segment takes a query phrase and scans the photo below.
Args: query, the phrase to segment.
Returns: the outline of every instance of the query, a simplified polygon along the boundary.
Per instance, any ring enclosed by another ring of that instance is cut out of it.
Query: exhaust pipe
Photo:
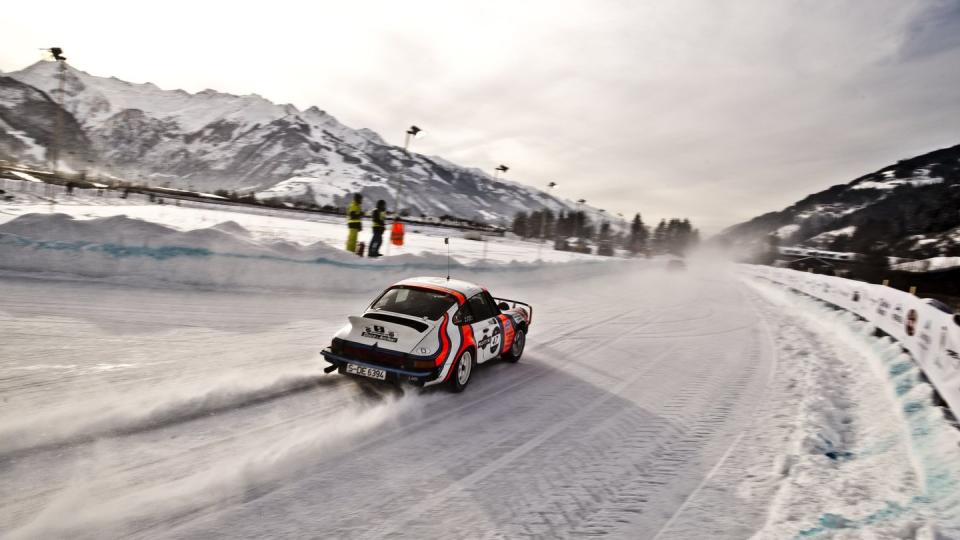
[[[339,366],[335,364],[331,364],[331,365],[326,367],[323,369],[324,373],[328,374],[333,372],[337,370]]]

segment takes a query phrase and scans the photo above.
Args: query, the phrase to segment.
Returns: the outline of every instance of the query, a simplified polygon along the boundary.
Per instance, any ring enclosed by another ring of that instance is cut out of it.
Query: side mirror
[[[505,311],[509,309],[510,309],[510,307],[507,302],[505,302],[501,301],[498,305],[498,307],[501,311]]]

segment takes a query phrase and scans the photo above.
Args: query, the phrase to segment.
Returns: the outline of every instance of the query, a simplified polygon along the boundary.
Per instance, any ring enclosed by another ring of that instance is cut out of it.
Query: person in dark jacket
[[[382,244],[382,240],[385,229],[385,217],[386,203],[383,199],[377,201],[376,206],[371,215],[373,224],[373,234],[369,246],[368,257],[377,257],[381,256],[379,250]]]
[[[362,199],[362,195],[358,193],[353,195],[353,200],[348,207],[347,212],[348,237],[346,245],[347,252],[355,253],[357,248],[357,242],[359,233],[362,228],[362,222],[363,212],[361,207]]]

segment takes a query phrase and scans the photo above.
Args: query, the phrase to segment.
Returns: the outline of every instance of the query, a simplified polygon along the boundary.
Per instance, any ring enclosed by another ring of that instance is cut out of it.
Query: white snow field
[[[533,303],[534,321],[522,361],[482,365],[463,394],[390,386],[336,374],[324,375],[319,351],[349,316],[363,309],[376,291],[409,272],[443,274],[434,255],[348,264],[329,246],[278,244],[234,224],[191,231],[120,217],[81,220],[5,208],[17,217],[0,230],[0,376],[0,535],[4,538],[576,538],[960,538],[960,437],[931,402],[930,389],[893,343],[877,339],[852,318],[725,266],[693,261],[686,272],[666,272],[659,261],[546,264],[523,263],[453,267],[455,277],[480,281],[495,294]]]
[[[0,188],[15,196],[14,202],[0,203],[0,224],[27,213],[61,213],[80,219],[120,216],[150,221],[183,231],[211,227],[224,222],[234,222],[247,230],[254,239],[262,241],[279,240],[304,244],[322,242],[339,249],[347,239],[344,217],[312,213],[294,213],[263,208],[242,207],[183,201],[177,207],[175,199],[167,199],[164,205],[150,203],[145,195],[132,194],[126,199],[119,198],[120,192],[105,190],[100,197],[97,190],[75,190],[75,195],[66,195],[61,186],[0,178]],[[595,256],[552,250],[552,245],[487,236],[485,242],[463,239],[463,230],[408,224],[404,247],[389,245],[387,232],[381,252],[387,256],[445,253],[444,237],[451,238],[452,257],[463,263],[485,262],[494,263],[540,260],[548,262],[565,262],[573,260],[598,260]],[[368,243],[371,232],[369,221],[365,221],[360,240]],[[373,206],[368,204],[364,207],[368,210]]]

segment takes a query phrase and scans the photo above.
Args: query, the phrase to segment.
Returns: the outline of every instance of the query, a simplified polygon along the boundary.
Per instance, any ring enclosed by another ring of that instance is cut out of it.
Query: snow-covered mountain
[[[768,213],[729,228],[719,235],[719,239],[742,245],[763,245],[770,234],[776,233],[783,244],[794,244],[845,251],[863,252],[878,247],[888,249],[891,253],[909,257],[930,257],[960,254],[960,144],[903,160],[845,184],[837,185],[808,197],[781,211]]]
[[[275,104],[257,95],[239,96],[206,90],[193,94],[180,90],[163,90],[150,83],[134,84],[117,79],[94,76],[67,66],[63,100],[69,123],[76,128],[60,155],[73,170],[91,170],[150,184],[210,191],[222,189],[256,193],[258,198],[281,198],[325,205],[345,206],[350,193],[361,191],[369,202],[383,197],[392,209],[399,192],[403,209],[434,216],[449,215],[499,224],[508,223],[517,212],[544,208],[572,210],[575,205],[519,183],[499,181],[480,170],[458,166],[445,160],[412,153],[388,144],[372,130],[350,128],[315,106],[302,111],[292,105]],[[36,165],[44,165],[59,95],[58,65],[53,62],[40,62],[0,78],[0,155]],[[595,222],[602,218],[596,209],[587,208]]]

